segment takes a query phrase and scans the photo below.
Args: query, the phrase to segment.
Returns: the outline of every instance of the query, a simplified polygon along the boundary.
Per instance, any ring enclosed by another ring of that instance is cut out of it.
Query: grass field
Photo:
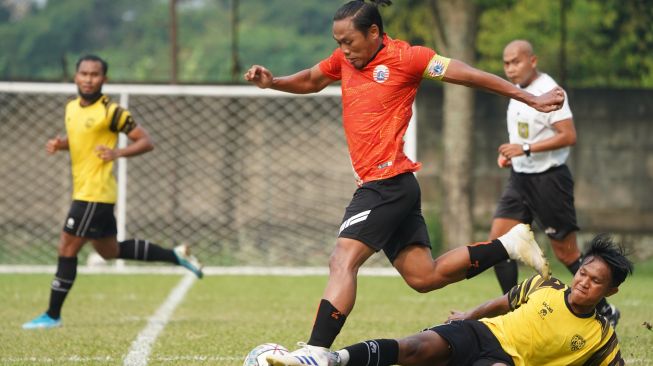
[[[24,331],[20,325],[43,311],[48,301],[50,274],[1,274],[0,279],[1,310],[0,345],[0,365],[121,365],[135,339],[182,278],[178,275],[110,275],[80,274],[63,310],[64,327],[52,330]],[[151,348],[147,365],[240,365],[249,350],[260,343],[276,342],[293,350],[295,342],[307,340],[316,307],[326,281],[326,276],[226,276],[208,276],[194,283],[173,313]],[[404,336],[443,321],[450,309],[466,309],[498,295],[499,288],[491,270],[472,280],[462,282],[428,294],[419,294],[409,289],[399,277],[360,277],[357,304],[334,348],[371,338]],[[622,346],[622,352],[628,365],[653,365],[653,331],[644,326],[644,322],[653,323],[653,262],[637,263],[635,274],[611,300],[623,313],[617,330]],[[562,280],[567,281],[571,278],[561,268],[553,268]],[[525,276],[532,272],[524,268],[521,273]]]

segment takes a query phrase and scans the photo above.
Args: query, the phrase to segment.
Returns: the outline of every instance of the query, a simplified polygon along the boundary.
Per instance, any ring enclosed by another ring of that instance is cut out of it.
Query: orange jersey
[[[425,47],[408,45],[405,41],[394,40],[384,35],[383,42],[384,46],[370,63],[360,70],[353,67],[346,59],[342,51],[338,48],[326,59],[319,63],[320,70],[330,78],[341,81],[343,112],[343,123],[351,160],[359,184],[370,181],[389,178],[405,172],[413,172],[420,169],[421,164],[410,160],[404,153],[404,138],[412,113],[412,105],[422,78],[441,79],[448,65],[449,59],[436,55],[435,51]]]

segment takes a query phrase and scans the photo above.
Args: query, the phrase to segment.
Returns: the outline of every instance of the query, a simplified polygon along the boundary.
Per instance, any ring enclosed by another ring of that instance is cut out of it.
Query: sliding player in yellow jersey
[[[74,80],[80,96],[66,104],[65,117],[66,137],[57,137],[46,142],[46,150],[51,155],[60,150],[68,150],[70,154],[73,185],[72,205],[66,219],[59,241],[57,271],[51,285],[51,292],[48,310],[38,317],[24,324],[23,329],[52,328],[61,326],[61,311],[64,301],[76,278],[78,253],[86,242],[90,241],[97,252],[105,259],[119,258],[132,260],[168,262],[186,267],[198,277],[202,277],[201,264],[190,253],[187,245],[181,245],[171,249],[165,249],[146,240],[132,239],[118,242],[116,222],[113,212],[117,194],[116,182],[113,173],[113,161],[118,158],[136,156],[152,150],[153,145],[147,130],[136,123],[129,112],[119,106],[102,93],[102,86],[107,80],[108,64],[98,56],[88,55],[78,59]],[[123,148],[116,148],[119,133],[125,133],[132,143]]]
[[[377,339],[359,343],[321,357],[315,366],[385,366],[389,365],[472,366],[523,366],[532,365],[543,366],[576,365],[599,366],[624,365],[616,333],[608,320],[597,311],[597,306],[603,298],[616,294],[620,285],[633,270],[633,264],[625,257],[623,248],[616,246],[608,236],[601,235],[593,239],[569,288],[554,277],[546,280],[537,275],[514,287],[504,296],[485,303],[467,312],[453,312],[446,324],[439,325],[402,339]]]

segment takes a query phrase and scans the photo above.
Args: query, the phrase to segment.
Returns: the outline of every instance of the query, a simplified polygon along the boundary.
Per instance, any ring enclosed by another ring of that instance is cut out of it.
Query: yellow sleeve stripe
[[[427,66],[423,73],[423,78],[435,80],[441,80],[445,76],[448,66],[450,62],[450,58],[447,58],[436,54],[430,61]]]

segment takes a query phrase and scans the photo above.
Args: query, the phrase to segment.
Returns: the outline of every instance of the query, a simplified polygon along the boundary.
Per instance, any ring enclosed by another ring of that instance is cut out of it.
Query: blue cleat
[[[196,257],[191,254],[189,246],[185,243],[174,248],[174,253],[178,260],[180,265],[183,266],[195,274],[200,279],[203,277],[202,264],[198,261]]]
[[[43,314],[32,320],[22,325],[22,329],[44,329],[60,327],[62,324],[61,318],[57,319],[51,318],[47,313],[43,313]]]

